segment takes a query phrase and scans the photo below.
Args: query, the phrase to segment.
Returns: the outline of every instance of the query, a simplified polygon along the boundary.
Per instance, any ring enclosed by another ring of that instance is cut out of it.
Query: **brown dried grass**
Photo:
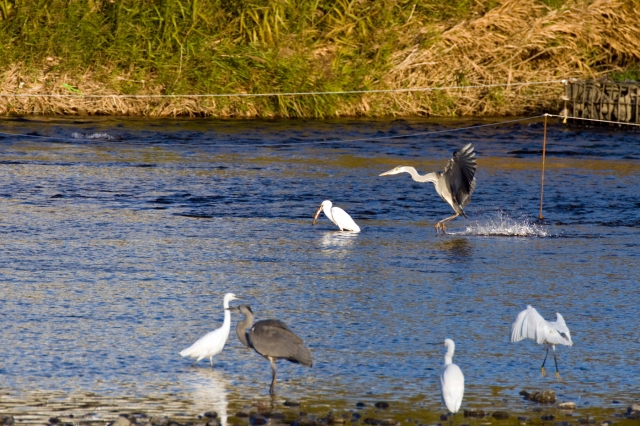
[[[397,53],[393,59],[395,65],[385,80],[389,87],[436,87],[549,81],[570,78],[599,78],[640,60],[640,3],[636,1],[599,0],[589,3],[581,2],[560,10],[551,10],[535,0],[506,0],[501,5],[475,20],[462,22],[443,32],[439,41],[425,50],[416,45]],[[397,97],[386,107],[401,114],[442,114],[442,109],[448,115],[520,115],[536,111],[557,111],[563,91],[561,83],[545,86],[532,86],[490,89],[447,90],[440,94],[441,100],[429,101],[434,96],[413,94],[414,102],[401,95]]]
[[[534,0],[507,0],[482,16],[462,22],[448,29],[441,28],[437,40],[428,46],[422,46],[417,31],[408,31],[407,37],[413,37],[416,42],[403,42],[408,46],[392,55],[389,70],[379,82],[378,87],[395,89],[483,85],[547,81],[571,78],[598,78],[640,61],[640,2],[636,0],[598,0],[591,2],[580,1],[559,10],[553,10]],[[483,115],[488,116],[520,115],[536,112],[556,112],[564,89],[560,83],[545,86],[469,89],[448,89],[437,91],[349,96],[337,102],[333,116]],[[185,97],[165,98],[15,97],[0,97],[0,114],[97,115],[256,117],[271,117],[279,115],[278,110],[264,108],[265,98],[195,98]],[[84,94],[111,95],[114,86],[102,80],[89,71],[81,73],[81,77],[57,74],[49,64],[43,64],[41,72],[26,74],[23,64],[16,64],[0,73],[0,92],[20,94],[70,94],[63,84],[69,83]],[[138,82],[141,88],[135,93],[149,95],[161,95],[164,89],[147,82]],[[296,112],[298,116],[317,116],[301,107]],[[278,99],[288,103],[289,110],[298,108],[293,99]],[[119,74],[114,79],[127,80],[129,75]],[[320,63],[325,59],[319,57],[317,66],[327,66]]]

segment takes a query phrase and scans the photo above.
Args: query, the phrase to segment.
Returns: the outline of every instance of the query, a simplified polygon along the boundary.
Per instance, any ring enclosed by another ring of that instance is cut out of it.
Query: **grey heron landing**
[[[356,233],[360,232],[360,228],[354,221],[347,212],[340,208],[334,206],[330,200],[324,200],[316,212],[312,224],[313,226],[316,222],[322,210],[326,217],[339,227],[340,231],[347,230]]]
[[[224,312],[224,316],[223,325],[219,328],[206,334],[189,347],[181,351],[180,354],[183,357],[197,358],[194,364],[205,358],[209,358],[211,366],[213,367],[213,357],[222,351],[228,338],[230,331],[230,317],[229,302],[237,299],[233,293],[226,293],[223,300]]]
[[[304,344],[303,340],[293,333],[289,327],[281,321],[273,319],[262,320],[253,324],[254,315],[249,305],[243,304],[228,310],[238,310],[245,318],[236,325],[236,332],[239,339],[245,346],[253,349],[259,354],[269,360],[272,370],[272,381],[270,387],[270,394],[274,396],[274,391],[276,376],[276,360],[281,359],[311,367],[313,363],[310,351]]]
[[[453,154],[453,158],[450,159],[443,171],[433,172],[422,175],[419,174],[414,167],[408,166],[400,166],[379,175],[382,176],[393,175],[401,173],[409,173],[415,182],[431,182],[434,184],[436,191],[441,197],[445,201],[453,208],[456,214],[438,222],[435,226],[437,235],[440,230],[446,234],[446,223],[451,220],[461,215],[467,218],[464,209],[470,201],[471,197],[476,185],[475,174],[477,165],[476,164],[474,148],[470,142]]]
[[[447,349],[444,359],[444,364],[441,372],[440,379],[442,398],[443,403],[452,415],[458,412],[462,402],[464,393],[464,376],[458,365],[452,363],[455,345],[452,339],[445,339],[444,344]]]
[[[556,312],[556,322],[547,321],[540,315],[536,309],[529,305],[526,309],[519,313],[511,328],[511,342],[517,342],[523,339],[528,338],[536,341],[537,344],[544,344],[546,348],[546,354],[542,364],[541,371],[542,377],[546,374],[544,366],[548,355],[549,347],[553,350],[556,372],[555,376],[559,381],[560,377],[555,350],[555,345],[561,345],[572,346],[572,342],[570,332],[561,314]]]

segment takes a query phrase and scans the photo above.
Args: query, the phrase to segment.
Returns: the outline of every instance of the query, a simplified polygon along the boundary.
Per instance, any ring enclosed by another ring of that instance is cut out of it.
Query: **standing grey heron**
[[[446,223],[460,215],[467,217],[463,209],[470,203],[471,197],[476,185],[475,174],[477,165],[476,164],[474,149],[471,143],[469,143],[453,154],[453,158],[448,161],[444,171],[432,172],[421,176],[414,167],[408,166],[400,166],[379,175],[382,176],[393,175],[405,172],[410,174],[414,181],[421,182],[430,182],[434,183],[436,191],[441,197],[445,201],[453,208],[456,214],[438,222],[435,226],[437,235],[439,230],[446,234]]]
[[[272,381],[270,387],[270,394],[274,396],[274,389],[276,377],[276,360],[281,359],[311,367],[313,363],[310,351],[304,344],[303,340],[293,333],[287,325],[278,320],[272,319],[262,320],[253,324],[254,315],[249,305],[244,304],[236,307],[226,309],[239,311],[245,318],[236,325],[236,332],[239,339],[245,346],[251,348],[270,361],[272,372]]]
[[[224,310],[224,318],[222,327],[206,334],[189,347],[179,353],[183,357],[197,358],[194,364],[205,358],[209,358],[211,366],[213,367],[213,357],[222,351],[230,333],[230,317],[229,302],[237,299],[233,293],[226,293],[223,300]]]
[[[339,227],[340,231],[347,230],[356,233],[360,232],[360,228],[353,220],[347,212],[340,208],[333,206],[331,200],[324,200],[316,212],[312,224],[313,226],[316,222],[322,210],[326,217],[330,219],[333,223]]]
[[[555,322],[547,321],[532,306],[528,305],[526,309],[519,313],[511,328],[511,342],[517,342],[523,339],[528,338],[536,341],[537,344],[544,344],[546,348],[546,354],[541,369],[542,377],[546,374],[544,366],[548,355],[549,346],[553,349],[556,372],[555,376],[559,381],[560,377],[555,351],[555,345],[561,345],[572,346],[572,342],[570,332],[561,314],[556,312],[557,317]]]
[[[464,376],[458,365],[452,363],[455,345],[452,339],[445,339],[444,344],[447,349],[444,359],[444,363],[440,378],[442,397],[442,402],[453,415],[458,412],[462,402],[464,393]]]

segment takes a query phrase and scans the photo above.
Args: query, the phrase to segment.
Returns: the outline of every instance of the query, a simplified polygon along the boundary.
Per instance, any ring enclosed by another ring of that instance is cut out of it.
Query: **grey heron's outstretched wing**
[[[248,333],[249,342],[256,352],[266,357],[270,357],[280,359],[286,359],[292,362],[308,366],[312,366],[312,358],[302,339],[297,336],[288,326],[279,320],[270,319],[257,322],[253,325]]]
[[[455,153],[453,157],[449,161],[443,172],[443,176],[446,181],[454,200],[463,208],[469,203],[476,184],[475,178],[476,166],[475,153],[472,144],[469,143]]]

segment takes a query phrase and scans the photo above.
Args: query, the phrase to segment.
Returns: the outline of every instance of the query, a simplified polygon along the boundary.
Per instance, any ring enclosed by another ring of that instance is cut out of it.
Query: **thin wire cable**
[[[430,87],[422,88],[390,89],[382,89],[339,91],[309,92],[238,93],[214,94],[186,94],[182,95],[178,94],[156,95],[118,95],[78,94],[46,94],[8,93],[0,93],[0,97],[55,98],[109,98],[124,99],[128,98],[132,99],[139,98],[145,99],[162,98],[203,98],[226,97],[262,97],[285,96],[305,96],[336,95],[362,94],[393,93],[421,92],[441,90],[494,88],[497,87],[510,87],[540,85],[563,83],[564,85],[565,80],[549,80],[551,81],[537,82],[506,83],[483,85],[461,86]]]
[[[633,123],[614,121],[605,120],[588,118],[576,117],[560,115],[552,114],[544,114],[549,117],[563,118],[563,124],[565,124],[568,119],[574,120],[578,120],[596,122],[602,123],[613,124],[633,126],[640,127],[640,123]]]
[[[542,118],[546,115],[540,115],[538,116],[528,117],[492,123],[469,126],[452,129],[446,129],[428,132],[422,132],[400,135],[365,138],[343,139],[290,142],[286,142],[270,144],[246,144],[242,143],[236,144],[216,144],[217,147],[247,147],[251,146],[260,147],[275,147],[288,146],[311,145],[338,143],[345,143],[386,140],[424,136],[461,131],[494,126],[538,119]],[[82,138],[71,138],[14,133],[0,132],[1,136],[25,137],[76,142],[96,142],[100,141],[121,142],[134,142],[130,140],[112,139],[104,139],[94,138],[90,139]],[[145,140],[144,143],[150,143],[155,140]]]

